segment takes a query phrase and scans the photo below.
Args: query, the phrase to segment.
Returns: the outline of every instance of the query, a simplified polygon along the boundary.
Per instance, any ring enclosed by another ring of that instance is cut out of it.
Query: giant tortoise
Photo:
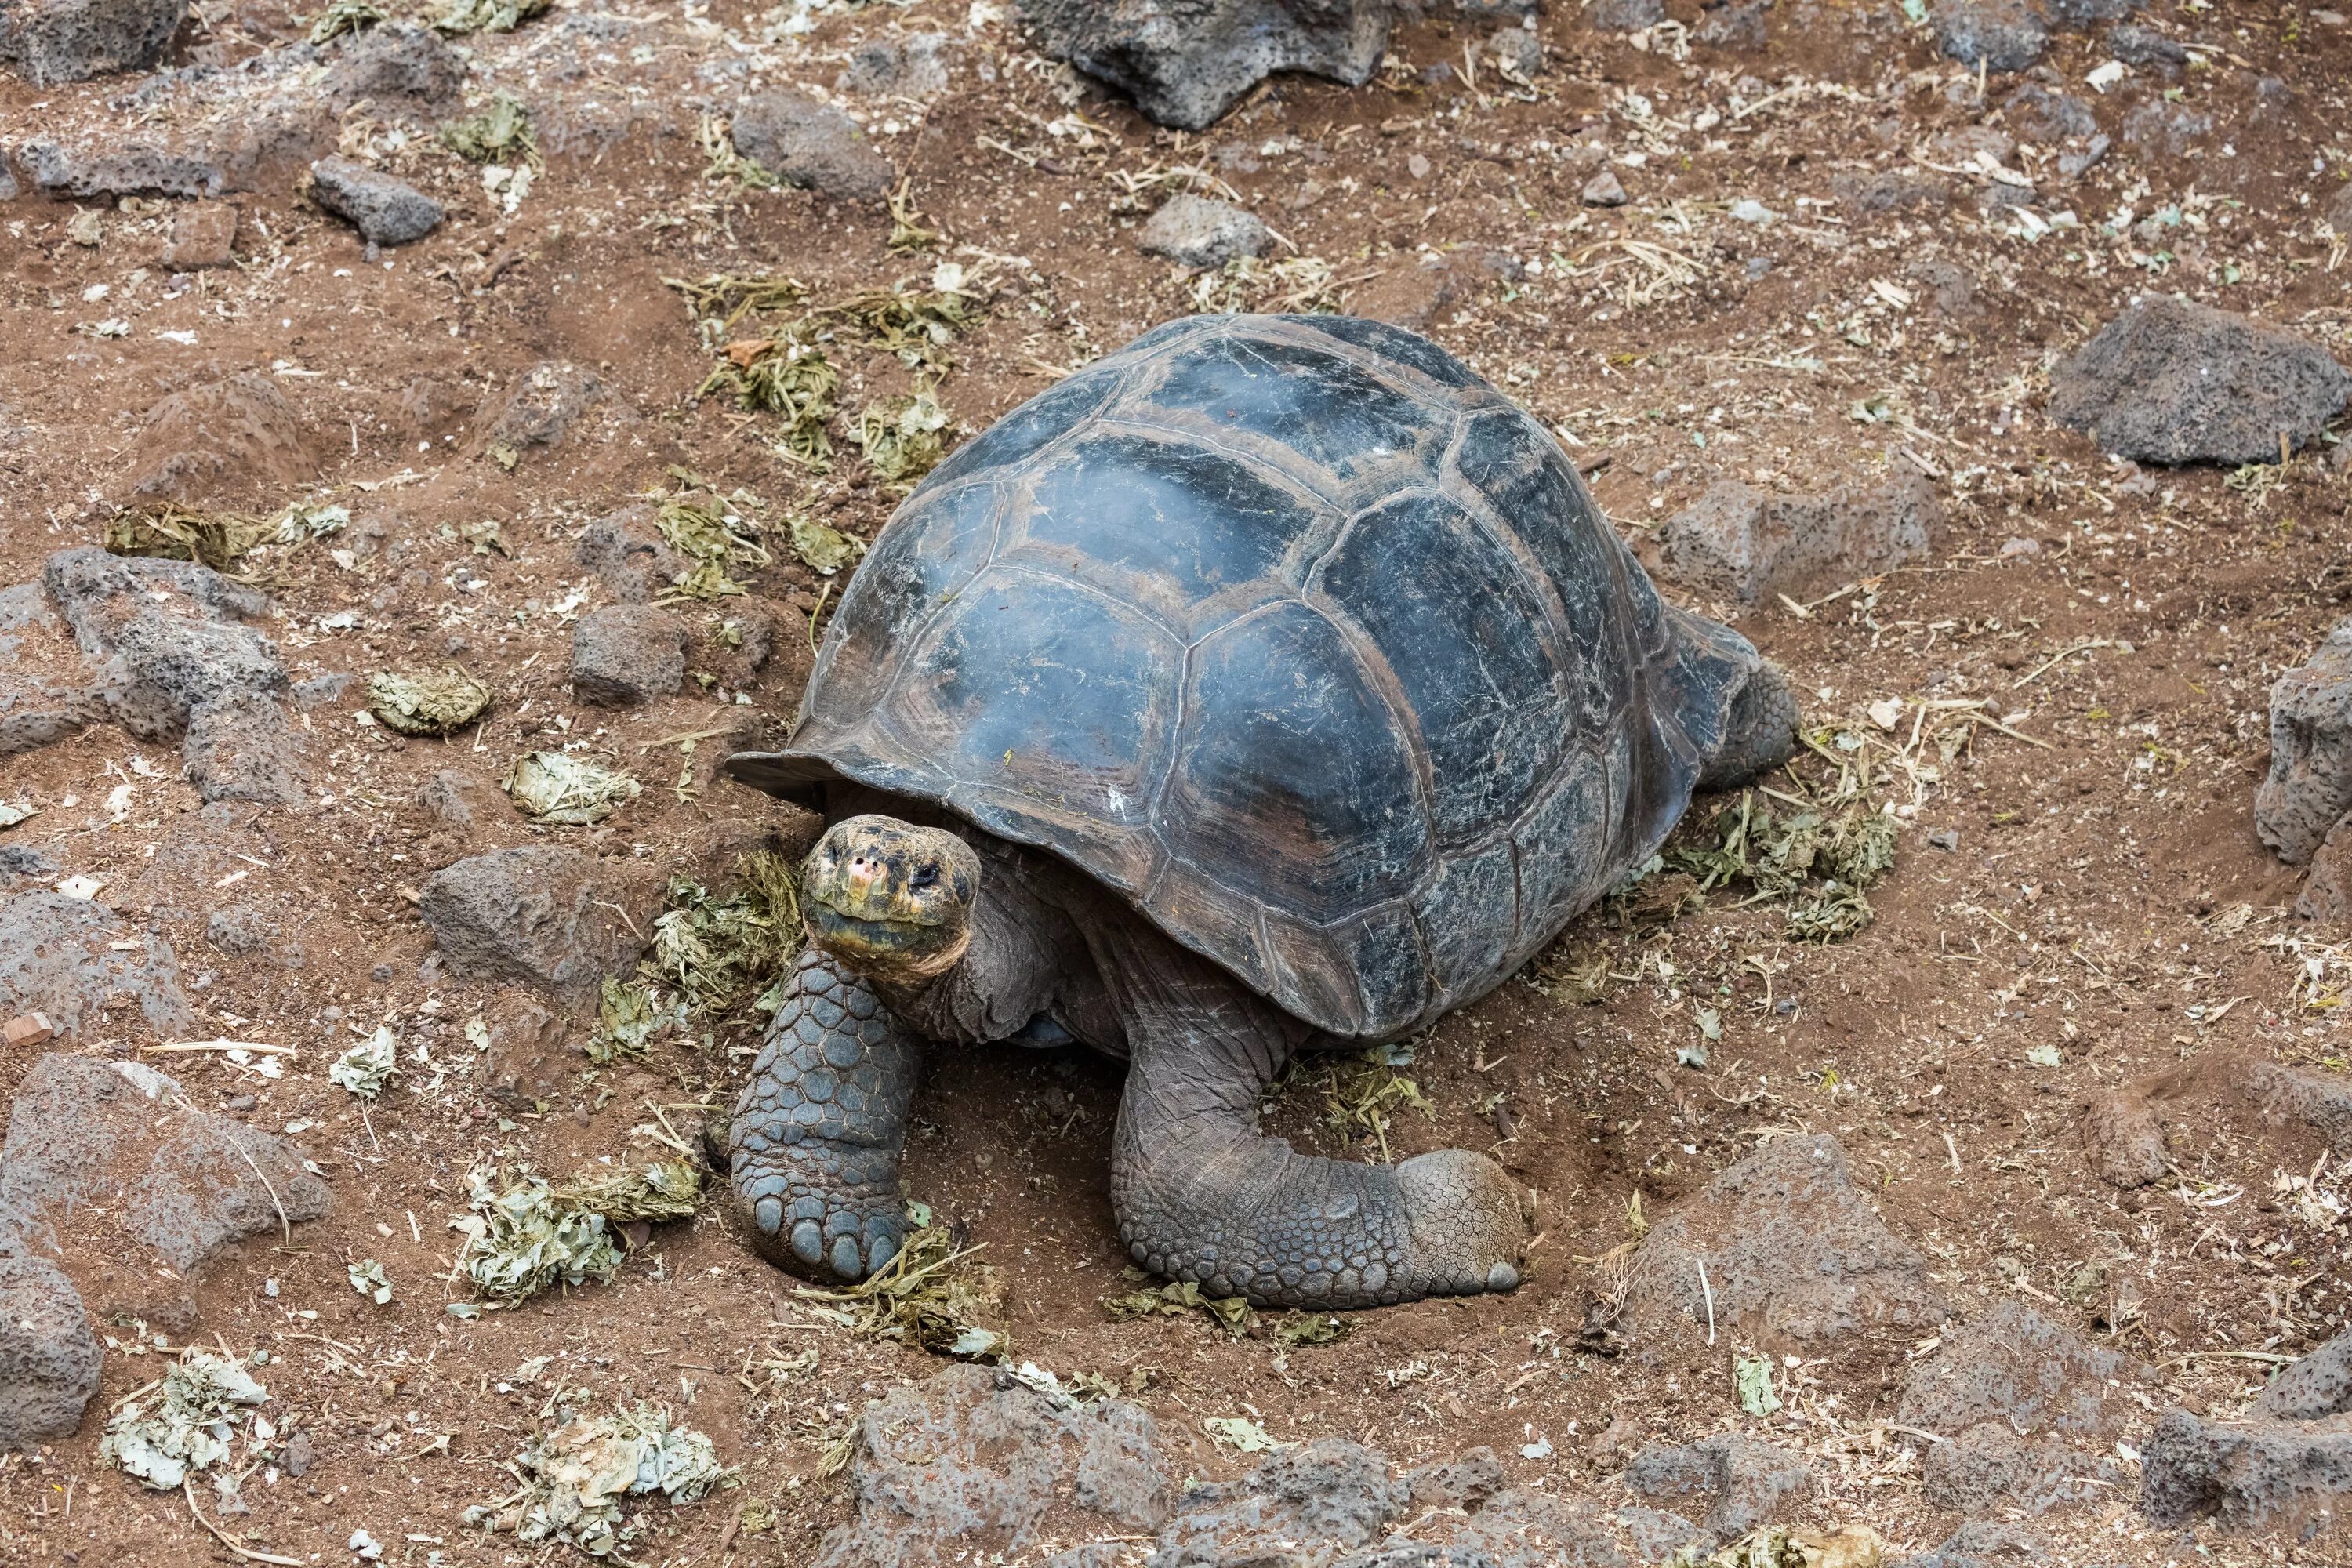
[[[788,1267],[856,1280],[895,1256],[905,1226],[898,1168],[922,1042],[1082,1042],[1129,1063],[1113,1151],[1113,1203],[1124,1245],[1145,1268],[1258,1303],[1339,1309],[1514,1287],[1526,1230],[1520,1189],[1486,1155],[1442,1149],[1387,1167],[1303,1156],[1254,1126],[1260,1094],[1297,1049],[1394,1040],[1491,990],[1656,847],[1698,791],[1735,784],[1791,753],[1796,709],[1788,680],[1732,630],[1663,603],[1546,431],[1465,365],[1420,336],[1360,318],[1196,316],[1156,329],[1022,405],[940,466],[884,527],[831,620],[788,749],[730,758],[735,778],[822,807],[830,825],[804,864],[801,891],[810,941],[729,1129],[734,1193],[763,1250]]]

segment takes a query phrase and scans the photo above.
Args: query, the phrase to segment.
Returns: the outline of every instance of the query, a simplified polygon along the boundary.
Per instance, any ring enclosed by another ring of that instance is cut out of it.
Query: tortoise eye
[[[912,890],[921,890],[936,886],[940,879],[940,868],[934,864],[927,864],[917,868],[909,879],[908,886]]]

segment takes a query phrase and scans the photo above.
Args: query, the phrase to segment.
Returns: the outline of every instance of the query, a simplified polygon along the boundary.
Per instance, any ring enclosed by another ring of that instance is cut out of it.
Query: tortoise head
[[[860,975],[886,984],[918,985],[943,973],[961,959],[969,944],[982,872],[978,858],[962,839],[942,829],[916,826],[886,816],[867,815],[845,819],[829,828],[803,864],[801,906],[811,941]]]

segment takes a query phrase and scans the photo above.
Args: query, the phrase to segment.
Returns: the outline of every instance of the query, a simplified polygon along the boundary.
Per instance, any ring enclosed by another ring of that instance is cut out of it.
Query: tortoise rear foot
[[[916,1043],[898,1027],[873,990],[819,952],[803,955],[729,1128],[729,1149],[737,1203],[761,1253],[784,1267],[822,1279],[856,1282],[897,1255],[905,1229],[898,1174],[919,1055]]]

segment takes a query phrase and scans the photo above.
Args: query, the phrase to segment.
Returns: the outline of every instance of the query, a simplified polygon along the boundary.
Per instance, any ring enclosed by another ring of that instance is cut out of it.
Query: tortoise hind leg
[[[903,1239],[904,1205],[898,1188],[899,1163],[919,1058],[919,1043],[898,1025],[871,987],[820,951],[804,952],[729,1127],[728,1141],[736,1199],[761,1252],[782,1265],[852,1282],[865,1278],[896,1255]]]
[[[1209,963],[1162,941],[1134,946],[1117,971],[1132,1060],[1113,1146],[1113,1199],[1123,1238],[1137,1261],[1157,1273],[1195,1282],[1213,1295],[1244,1295],[1255,1303],[1318,1309],[1371,1307],[1440,1294],[1469,1294],[1516,1287],[1525,1233],[1519,1189],[1493,1160],[1462,1150],[1441,1150],[1388,1167],[1306,1156],[1255,1130],[1255,1100],[1290,1055],[1289,1033],[1279,1012]]]
[[[1701,773],[1695,787],[1702,793],[1735,788],[1787,762],[1797,749],[1796,731],[1801,717],[1797,695],[1786,672],[1778,664],[1766,659],[1748,679],[1732,700],[1722,743]]]

